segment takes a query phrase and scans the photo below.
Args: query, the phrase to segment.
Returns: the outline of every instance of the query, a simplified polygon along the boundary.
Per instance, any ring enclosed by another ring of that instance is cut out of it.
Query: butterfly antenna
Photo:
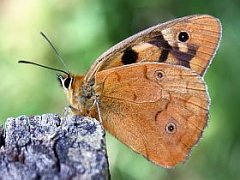
[[[43,37],[49,44],[55,53],[57,57],[61,62],[67,71],[67,69],[68,69],[65,63],[64,62],[64,61],[60,55],[57,50],[51,42],[43,32],[40,32],[40,33]]]
[[[18,63],[22,63],[34,65],[44,68],[56,71],[61,72],[69,76],[69,73],[63,70],[54,68],[52,67],[45,66],[34,62],[22,60],[18,61]]]

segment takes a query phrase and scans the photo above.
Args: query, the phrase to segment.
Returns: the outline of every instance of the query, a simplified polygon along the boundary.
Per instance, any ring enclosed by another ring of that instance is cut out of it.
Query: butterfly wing
[[[105,129],[122,142],[130,147],[135,151],[141,154],[156,164],[166,167],[173,167],[178,163],[186,159],[193,145],[197,143],[207,123],[208,115],[209,98],[207,93],[205,84],[200,76],[196,73],[184,67],[160,63],[140,63],[101,71],[96,74],[96,82],[95,86],[96,92],[100,97],[100,111]]]
[[[161,62],[184,66],[193,70],[202,76],[206,70],[216,52],[221,36],[221,24],[217,18],[207,15],[194,15],[177,19],[161,24],[154,26],[139,33],[119,43],[100,56],[95,62],[85,77],[85,82],[89,82],[93,79],[96,72],[102,70],[138,62]]]

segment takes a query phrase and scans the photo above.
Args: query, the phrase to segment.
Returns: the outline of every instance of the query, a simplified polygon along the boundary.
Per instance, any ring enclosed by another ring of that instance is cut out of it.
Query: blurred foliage
[[[178,17],[194,14],[208,14],[216,16],[221,20],[223,27],[223,39],[217,54],[205,78],[207,82],[209,91],[212,101],[210,109],[210,119],[201,141],[193,151],[191,158],[184,164],[179,165],[174,169],[165,169],[156,166],[117,141],[109,135],[107,139],[107,144],[112,176],[113,180],[128,179],[195,179],[240,179],[240,130],[240,122],[237,117],[240,106],[240,81],[239,77],[240,69],[239,51],[240,43],[240,10],[240,0],[209,1],[199,0],[192,1],[188,0],[183,1],[179,0],[111,0],[77,0],[68,1],[60,0],[38,1],[24,0],[20,1],[10,0],[0,0],[0,75],[1,79],[0,92],[0,118],[3,122],[7,117],[25,114],[29,115],[49,112],[62,113],[67,102],[61,88],[59,88],[54,72],[31,66],[17,64],[18,60],[25,59],[63,69],[63,67],[45,41],[38,33],[44,31],[60,52],[71,72],[78,73],[84,73],[98,56],[113,45],[133,34],[150,26]]]

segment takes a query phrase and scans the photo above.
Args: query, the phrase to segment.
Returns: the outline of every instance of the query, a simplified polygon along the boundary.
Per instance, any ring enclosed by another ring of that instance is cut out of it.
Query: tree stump
[[[20,116],[16,118],[8,118],[4,128],[0,127],[0,179],[52,179],[104,179],[109,179],[108,163],[105,142],[105,133],[100,123],[96,120],[89,117],[84,117],[69,115],[61,118],[55,114],[44,114],[30,117],[24,116]]]

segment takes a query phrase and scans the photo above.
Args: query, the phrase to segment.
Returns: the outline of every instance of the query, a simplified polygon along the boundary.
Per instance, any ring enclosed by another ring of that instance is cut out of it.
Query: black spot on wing
[[[178,40],[181,42],[185,42],[189,40],[189,34],[187,32],[183,31],[181,32],[180,32],[178,36]]]
[[[123,54],[121,60],[122,58],[122,63],[125,65],[129,64],[134,63],[137,61],[138,57],[138,53],[135,51],[130,47],[126,48]]]
[[[159,62],[163,62],[167,60],[169,54],[169,50],[164,50],[166,49],[162,50],[159,60]]]

